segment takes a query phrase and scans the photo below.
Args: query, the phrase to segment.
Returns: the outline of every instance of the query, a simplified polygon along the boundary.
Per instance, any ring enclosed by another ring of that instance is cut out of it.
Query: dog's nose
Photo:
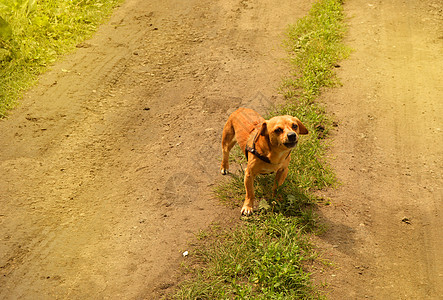
[[[295,132],[289,132],[287,135],[288,141],[293,142],[295,142],[297,140],[297,136]]]

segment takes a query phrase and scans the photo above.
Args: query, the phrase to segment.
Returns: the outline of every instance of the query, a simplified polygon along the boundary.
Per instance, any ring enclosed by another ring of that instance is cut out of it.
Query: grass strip
[[[308,15],[289,28],[285,45],[288,50],[293,73],[282,83],[281,92],[285,95],[286,104],[272,111],[269,116],[288,114],[299,117],[311,132],[296,149],[292,156],[288,178],[277,194],[277,199],[272,198],[271,191],[273,176],[263,176],[256,179],[255,190],[257,199],[270,199],[260,201],[260,211],[232,231],[220,230],[203,235],[204,244],[188,262],[186,268],[194,279],[184,283],[176,295],[177,299],[316,299],[324,298],[311,281],[308,266],[317,258],[306,234],[322,230],[311,207],[317,200],[313,192],[336,183],[335,174],[325,162],[324,156],[327,146],[324,139],[333,124],[326,114],[324,108],[314,100],[324,88],[337,86],[339,82],[334,73],[339,61],[345,58],[349,53],[342,40],[346,29],[343,20],[343,0],[319,0],[313,6]],[[219,186],[215,192],[225,202],[237,205],[243,202],[244,192],[243,180],[244,172],[232,175],[232,180]],[[246,163],[238,147],[231,155],[236,163]]]
[[[6,116],[8,110],[16,104],[23,91],[31,86],[39,75],[61,55],[71,51],[75,46],[95,32],[98,26],[122,0],[72,0],[68,1],[62,0],[0,0],[0,118]]]

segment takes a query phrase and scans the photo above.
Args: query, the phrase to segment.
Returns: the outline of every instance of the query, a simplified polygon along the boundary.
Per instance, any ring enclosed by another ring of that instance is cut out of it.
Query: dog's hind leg
[[[222,154],[223,156],[220,170],[223,175],[224,175],[228,174],[229,166],[229,155],[230,151],[236,143],[235,133],[229,121],[228,122],[224,128],[222,136]]]

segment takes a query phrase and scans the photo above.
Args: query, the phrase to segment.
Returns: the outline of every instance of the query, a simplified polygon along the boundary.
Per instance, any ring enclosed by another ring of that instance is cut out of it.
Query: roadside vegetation
[[[39,75],[61,55],[71,50],[78,44],[92,34],[98,26],[122,0],[32,0],[0,0],[0,118],[5,116],[8,110],[16,104],[23,91],[31,86]]]
[[[350,51],[341,43],[345,30],[342,7],[343,1],[337,0],[319,0],[313,6],[308,15],[289,28],[285,42],[293,72],[282,84],[281,91],[286,99],[286,104],[272,111],[268,116],[287,114],[299,117],[309,130],[309,135],[303,137],[301,142],[293,153],[288,177],[274,199],[271,193],[274,176],[264,176],[257,178],[255,186],[256,198],[260,200],[259,210],[252,217],[244,218],[244,222],[231,231],[216,229],[200,234],[201,245],[184,265],[192,280],[183,283],[175,296],[179,299],[318,299],[324,298],[311,281],[312,264],[316,261],[317,254],[309,241],[309,235],[322,231],[322,226],[318,224],[313,208],[318,201],[314,191],[333,185],[336,181],[333,171],[329,167],[324,158],[327,146],[324,140],[333,124],[323,108],[315,99],[324,88],[337,86],[339,82],[334,73],[339,61],[345,58]],[[216,194],[225,202],[235,205],[241,204],[244,199],[243,172],[231,174],[232,180],[217,187]],[[243,155],[237,146],[237,151],[231,151],[234,163],[245,164]]]

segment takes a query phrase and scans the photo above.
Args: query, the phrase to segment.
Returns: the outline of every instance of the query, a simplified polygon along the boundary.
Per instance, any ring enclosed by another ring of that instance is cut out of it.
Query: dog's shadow
[[[269,175],[258,175],[254,182],[254,188],[256,201],[254,209],[255,213],[261,214],[270,213],[281,214],[287,217],[302,217],[307,219],[308,223],[312,223],[314,218],[311,213],[312,208],[315,201],[305,193],[298,190],[292,182],[288,181],[278,188],[276,194],[271,191],[275,180],[275,174]],[[236,171],[228,173],[229,180],[217,187],[216,193],[222,200],[228,204],[239,208],[243,203],[245,195],[244,178],[244,169],[240,163]]]

